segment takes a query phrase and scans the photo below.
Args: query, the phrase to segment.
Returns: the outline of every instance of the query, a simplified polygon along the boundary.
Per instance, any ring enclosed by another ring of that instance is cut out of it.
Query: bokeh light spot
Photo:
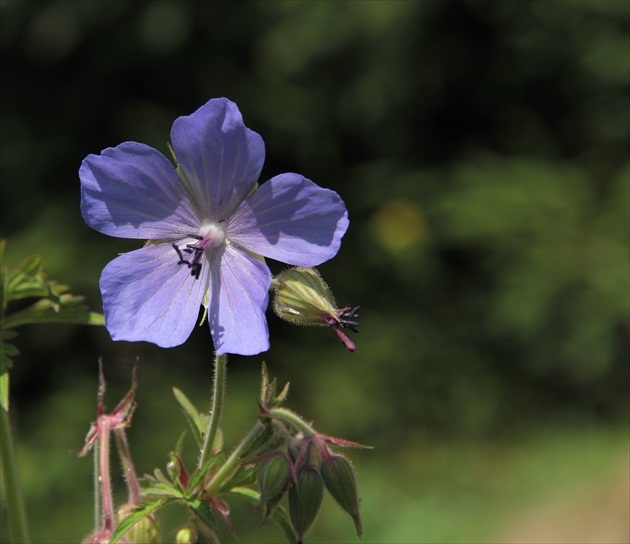
[[[411,201],[403,199],[394,199],[386,202],[377,209],[372,218],[372,225],[376,239],[382,247],[394,252],[403,251],[418,246],[425,237],[426,231],[426,221],[419,207]]]

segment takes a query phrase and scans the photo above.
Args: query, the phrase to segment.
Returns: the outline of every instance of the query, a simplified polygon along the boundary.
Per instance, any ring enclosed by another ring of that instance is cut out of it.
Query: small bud
[[[356,475],[353,467],[350,461],[343,456],[335,454],[324,461],[321,467],[321,472],[323,480],[327,489],[341,508],[349,514],[353,519],[358,536],[362,535],[362,526],[359,511],[359,500],[356,482]]]
[[[125,534],[125,538],[128,542],[148,544],[159,544],[161,541],[161,530],[159,520],[153,513],[141,519],[130,528]],[[136,503],[124,503],[118,510],[118,521],[120,522],[137,508]]]
[[[300,541],[315,520],[321,506],[323,495],[323,481],[317,469],[311,466],[305,466],[298,474],[295,482],[289,491],[289,506],[291,521]]]
[[[291,468],[288,460],[283,455],[275,455],[272,457],[264,460],[259,463],[257,473],[257,482],[260,493],[259,512],[263,517],[265,521],[273,509],[279,502],[287,488],[291,477]]]
[[[274,310],[278,316],[292,323],[313,326],[331,326],[344,345],[351,351],[355,351],[355,345],[346,335],[342,329],[349,329],[357,333],[358,324],[355,320],[359,307],[353,308],[349,307],[337,308],[332,292],[315,269],[311,268],[296,267],[282,272],[274,277],[272,284],[275,293]]]
[[[185,527],[180,529],[179,529],[176,535],[176,544],[193,544],[197,541],[197,537],[194,531],[191,528]]]

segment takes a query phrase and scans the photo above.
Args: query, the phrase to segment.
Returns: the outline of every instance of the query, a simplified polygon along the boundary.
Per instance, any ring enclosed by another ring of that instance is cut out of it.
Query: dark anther
[[[195,279],[199,279],[202,263],[200,262],[203,255],[203,247],[192,244],[187,244],[183,251],[173,242],[172,246],[175,250],[179,258],[178,265],[186,264],[190,268],[191,274]],[[184,253],[192,256],[191,260],[186,260],[184,257]],[[195,235],[193,238],[201,240],[203,238]]]
[[[360,310],[360,306],[357,306],[351,309],[349,306],[342,310],[342,311],[339,315],[341,327],[350,329],[354,332],[358,333],[357,327],[359,326],[358,322],[353,320],[359,317],[358,311]]]

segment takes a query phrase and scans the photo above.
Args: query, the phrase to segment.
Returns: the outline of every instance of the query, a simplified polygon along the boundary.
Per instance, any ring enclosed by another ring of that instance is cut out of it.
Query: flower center
[[[198,244],[205,250],[209,248],[213,249],[219,247],[225,240],[225,234],[223,226],[221,223],[211,222],[204,223],[199,232],[200,240]]]
[[[195,279],[199,279],[202,263],[202,258],[206,250],[218,248],[225,242],[226,238],[222,223],[206,222],[201,227],[198,235],[191,235],[191,237],[197,239],[197,242],[190,244],[186,244],[185,248],[180,249],[178,245],[173,242],[172,246],[176,251],[179,258],[178,265],[187,265]]]

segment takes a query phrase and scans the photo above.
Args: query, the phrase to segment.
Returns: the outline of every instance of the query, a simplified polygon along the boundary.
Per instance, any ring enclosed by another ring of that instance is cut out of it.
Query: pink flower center
[[[206,251],[210,249],[215,249],[224,244],[226,238],[222,223],[210,222],[205,222],[200,229],[198,235],[189,235],[198,241],[181,248],[175,243],[171,244],[179,258],[178,265],[186,265],[190,270],[191,275],[199,279],[202,266],[202,261]]]
[[[197,244],[205,250],[217,248],[223,244],[225,240],[225,232],[222,223],[212,222],[205,222],[199,230],[199,235],[201,238]]]

